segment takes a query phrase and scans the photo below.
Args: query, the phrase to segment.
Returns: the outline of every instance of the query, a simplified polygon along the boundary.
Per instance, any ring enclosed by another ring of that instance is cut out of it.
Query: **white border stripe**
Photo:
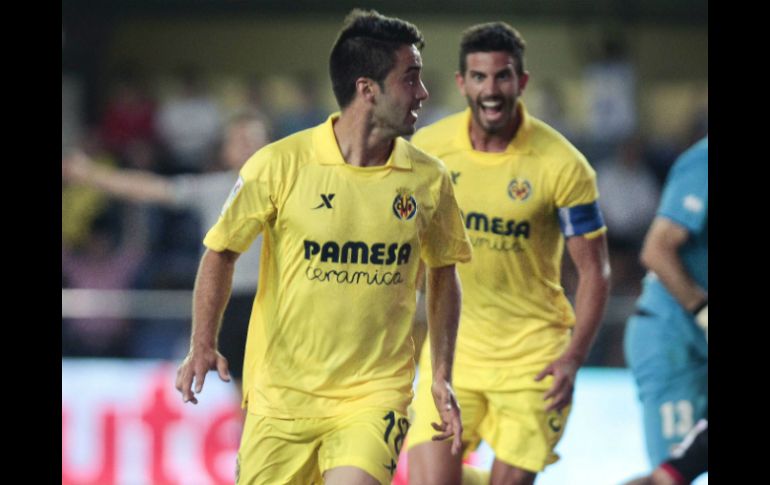
[[[570,208],[566,207],[562,207],[564,208],[559,208],[559,216],[563,223],[564,227],[563,232],[565,236],[573,236],[575,232],[570,216]]]

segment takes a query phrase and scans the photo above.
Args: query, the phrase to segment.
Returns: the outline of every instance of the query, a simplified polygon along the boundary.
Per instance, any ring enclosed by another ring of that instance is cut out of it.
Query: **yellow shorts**
[[[238,454],[236,485],[278,484],[321,485],[324,471],[337,467],[352,466],[363,470],[385,485],[390,484],[395,471],[399,453],[403,444],[409,425],[408,419],[398,411],[370,408],[344,416],[321,418],[282,419],[256,415],[248,412]]]
[[[560,412],[544,410],[550,402],[543,400],[544,393],[550,388],[552,381],[551,375],[539,383],[534,381],[534,375],[507,380],[505,390],[498,391],[454,386],[460,407],[463,425],[463,441],[466,456],[476,449],[482,439],[490,445],[497,459],[518,468],[534,472],[542,471],[546,465],[556,462],[560,457],[553,450],[561,438],[572,406],[567,406]],[[415,398],[409,410],[413,425],[408,436],[407,448],[429,441],[437,432],[431,428],[430,422],[441,422],[431,394],[432,375],[421,368]],[[465,374],[470,370],[455,368],[455,374],[462,372],[464,382],[483,382],[488,380],[490,369],[479,369],[472,371],[487,374],[476,379]]]

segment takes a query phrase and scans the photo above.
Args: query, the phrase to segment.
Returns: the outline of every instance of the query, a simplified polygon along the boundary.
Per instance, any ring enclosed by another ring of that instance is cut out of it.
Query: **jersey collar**
[[[412,161],[411,156],[407,148],[405,140],[401,137],[396,138],[394,147],[386,163],[382,166],[370,167],[353,167],[347,164],[342,155],[333,130],[333,122],[340,117],[340,112],[335,112],[329,116],[325,122],[315,128],[313,134],[313,141],[317,162],[322,165],[345,165],[353,168],[365,170],[373,170],[391,168],[406,170],[412,170]]]
[[[518,99],[516,107],[521,118],[521,123],[514,137],[510,142],[503,153],[520,153],[528,149],[532,124],[530,116],[522,100]],[[471,143],[469,129],[472,117],[471,109],[467,107],[464,113],[464,120],[460,126],[460,132],[456,138],[461,149],[475,151]]]

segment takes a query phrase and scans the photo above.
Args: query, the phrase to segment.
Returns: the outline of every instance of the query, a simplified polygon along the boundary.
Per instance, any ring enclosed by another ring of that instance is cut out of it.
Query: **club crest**
[[[399,189],[392,205],[393,212],[396,217],[401,220],[408,220],[413,218],[417,210],[417,203],[415,199],[408,189]]]
[[[508,184],[508,194],[513,200],[518,201],[523,201],[527,200],[530,196],[532,192],[532,187],[529,181],[522,179],[515,178]]]

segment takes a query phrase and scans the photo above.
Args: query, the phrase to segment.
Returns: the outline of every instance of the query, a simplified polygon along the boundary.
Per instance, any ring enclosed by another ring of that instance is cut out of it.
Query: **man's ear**
[[[356,80],[356,91],[358,95],[364,100],[368,102],[374,102],[375,95],[379,92],[379,88],[378,84],[371,79],[365,77],[361,77]]]
[[[524,91],[528,83],[530,76],[528,71],[524,71],[519,77],[519,89],[520,91]]]

